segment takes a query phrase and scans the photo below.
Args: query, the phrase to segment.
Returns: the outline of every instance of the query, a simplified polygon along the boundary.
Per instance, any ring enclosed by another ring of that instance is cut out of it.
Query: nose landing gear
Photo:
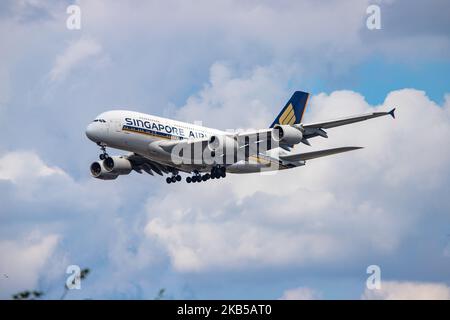
[[[104,160],[108,158],[109,156],[106,151],[106,145],[101,143],[98,143],[98,145],[99,145],[102,152],[99,156],[100,160]]]

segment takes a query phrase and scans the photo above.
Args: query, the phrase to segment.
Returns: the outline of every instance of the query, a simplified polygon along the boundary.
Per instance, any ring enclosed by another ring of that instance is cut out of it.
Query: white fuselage
[[[230,133],[189,123],[169,119],[146,114],[132,111],[120,110],[115,110],[102,113],[91,123],[87,126],[86,134],[90,140],[102,145],[139,154],[149,159],[175,167],[182,171],[190,172],[194,169],[200,171],[208,171],[211,167],[201,164],[177,165],[173,163],[170,152],[163,151],[158,145],[161,141],[206,139],[214,135],[225,135]],[[262,168],[269,168],[276,160],[270,157],[257,156],[245,161],[240,161],[227,167],[227,171],[231,173],[243,173],[260,172]],[[282,168],[277,167],[278,170]]]

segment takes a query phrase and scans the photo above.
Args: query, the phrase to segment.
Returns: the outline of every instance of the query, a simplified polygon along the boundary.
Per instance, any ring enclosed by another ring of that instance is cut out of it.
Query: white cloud
[[[366,124],[330,130],[330,140],[313,140],[314,148],[359,144],[367,148],[357,152],[316,160],[303,168],[287,171],[272,177],[236,176],[202,185],[187,186],[183,184],[166,186],[158,178],[129,176],[113,182],[95,181],[89,178],[87,167],[97,149],[81,137],[85,122],[108,106],[135,106],[149,113],[160,114],[167,101],[180,101],[207,76],[207,70],[212,63],[210,82],[174,114],[181,120],[203,120],[205,124],[222,128],[265,126],[272,120],[290,94],[286,86],[300,88],[309,81],[334,81],[336,74],[347,73],[352,66],[383,51],[394,62],[427,57],[448,57],[449,42],[446,34],[416,34],[408,24],[407,37],[394,32],[388,23],[380,32],[364,33],[366,1],[326,1],[297,1],[278,3],[247,3],[236,1],[200,2],[193,6],[182,1],[133,3],[102,1],[79,1],[83,14],[83,38],[65,28],[65,3],[47,4],[31,0],[0,16],[0,35],[4,49],[0,56],[0,104],[4,103],[4,128],[9,127],[3,149],[32,148],[50,160],[51,165],[39,162],[33,154],[2,155],[0,164],[2,215],[6,222],[2,230],[14,232],[27,223],[55,224],[70,232],[64,234],[75,253],[83,252],[82,256],[94,256],[105,281],[97,287],[99,295],[120,291],[111,280],[135,279],[136,274],[167,253],[175,271],[255,268],[268,266],[337,266],[377,254],[405,257],[398,249],[406,237],[425,231],[418,225],[423,222],[445,225],[448,220],[440,211],[449,212],[445,192],[448,188],[448,140],[449,98],[443,108],[437,106],[418,90],[394,91],[377,110],[386,110],[392,105],[399,105],[397,121],[378,119]],[[350,91],[315,96],[305,119],[310,121],[372,110],[362,96]],[[105,53],[114,59],[110,67],[74,79],[68,75],[102,63]],[[34,138],[16,133],[24,114],[35,120],[28,124]],[[59,84],[65,78],[64,87],[48,94],[48,83],[40,81],[43,74]],[[148,220],[141,221],[141,206],[147,193],[148,189]],[[140,278],[140,288],[154,285],[148,279],[153,270]],[[426,233],[420,240],[431,241],[434,234]],[[393,8],[386,6],[382,14],[395,13]],[[403,19],[391,19],[403,27]],[[144,224],[147,239],[141,239]],[[426,50],[414,50],[425,43]],[[106,259],[98,252],[109,253]],[[54,121],[68,118],[72,121]]]
[[[282,85],[289,75],[277,67],[269,68],[256,67],[250,74],[242,77],[237,77],[233,75],[233,69],[226,64],[217,62],[210,67],[210,82],[197,94],[190,97],[185,105],[176,112],[176,117],[185,121],[203,121],[204,126],[211,126],[224,129],[235,129],[243,126],[255,128],[271,124],[263,122],[272,120],[275,116],[270,113],[269,108],[274,106],[267,103],[276,103],[275,97],[283,95],[284,93]]]
[[[412,282],[388,281],[383,281],[379,290],[372,290],[366,289],[362,296],[362,299],[391,300],[450,300],[450,287],[443,283]]]
[[[320,299],[320,294],[319,294],[314,290],[310,288],[306,287],[297,287],[299,288],[289,289],[283,292],[282,296],[278,299],[283,300],[315,300]]]
[[[305,167],[284,171],[272,176],[250,175],[228,175],[226,179],[187,187],[183,185],[164,186],[161,192],[148,200],[148,223],[145,230],[149,239],[157,239],[167,251],[176,271],[198,271],[215,269],[237,269],[257,265],[309,266],[315,263],[337,262],[369,254],[373,256],[394,254],[402,241],[417,227],[417,222],[429,213],[414,205],[430,194],[436,194],[436,206],[449,206],[442,199],[450,167],[450,150],[443,148],[436,157],[436,146],[450,145],[450,123],[448,103],[441,107],[430,101],[424,92],[411,89],[390,92],[381,106],[370,106],[360,94],[350,91],[337,91],[328,95],[323,93],[313,97],[304,121],[309,122],[372,111],[385,111],[397,106],[397,120],[387,117],[345,127],[328,130],[330,139],[312,138],[313,148],[299,146],[302,151],[349,145],[366,146],[363,150],[308,162]],[[211,82],[178,111],[184,117],[200,116],[208,123],[223,115],[220,119],[231,124],[235,118],[242,125],[253,123],[255,111],[246,112],[253,98],[248,92],[278,92],[276,80],[272,83],[260,69],[243,78],[235,78],[224,64],[215,64],[211,72]],[[261,101],[258,114],[275,116],[281,107],[268,106]],[[269,123],[272,118],[265,120],[261,118],[257,121]]]
[[[22,290],[33,290],[37,289],[38,281],[40,277],[45,270],[49,259],[54,252],[59,240],[59,236],[54,234],[43,236],[36,233],[31,233],[28,237],[22,240],[0,240],[0,270],[1,274],[0,289],[3,298],[7,298],[4,294],[16,292]]]
[[[75,41],[71,42],[62,54],[56,58],[56,60],[49,74],[50,79],[53,81],[61,80],[65,78],[71,71],[79,66],[84,62],[89,59],[98,56],[102,52],[102,48],[100,44],[92,38],[86,37],[82,37]]]
[[[1,296],[8,298],[11,294],[24,289],[37,289],[44,290],[47,298],[58,298],[61,294],[66,275],[66,267],[70,264],[77,264],[83,267],[90,267],[98,275],[97,283],[92,286],[95,290],[78,293],[80,298],[92,296],[103,296],[107,290],[136,290],[129,282],[127,277],[138,275],[151,265],[161,260],[149,241],[141,241],[142,228],[139,215],[127,216],[124,207],[129,207],[136,194],[123,179],[121,183],[105,183],[89,176],[87,163],[85,176],[76,180],[58,166],[49,165],[34,151],[11,151],[3,154],[0,158],[0,201],[1,205],[0,218],[7,223],[0,225],[0,272],[8,273],[8,278],[0,279]],[[103,269],[98,268],[97,259],[106,259],[108,265]],[[146,273],[143,282],[153,279]],[[7,272],[13,269],[17,269],[12,276]],[[15,266],[23,262],[25,267]],[[77,293],[72,292],[71,296],[77,297]],[[32,230],[39,230],[38,234]]]
[[[38,155],[30,151],[14,151],[16,152],[11,152],[4,155],[0,158],[0,180],[8,180],[16,183],[20,181],[34,180],[39,178],[51,176],[55,175],[59,176],[68,177],[64,171],[57,167],[49,167],[40,159]]]

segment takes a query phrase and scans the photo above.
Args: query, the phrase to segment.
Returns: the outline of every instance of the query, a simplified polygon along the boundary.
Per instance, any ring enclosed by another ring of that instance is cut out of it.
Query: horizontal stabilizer
[[[303,128],[308,129],[327,129],[336,127],[349,124],[367,120],[378,117],[389,115],[395,118],[395,108],[388,112],[376,112],[368,113],[360,115],[347,117],[333,120],[329,121],[320,122],[307,124],[303,124]]]
[[[336,148],[316,151],[304,153],[300,153],[287,155],[280,155],[279,158],[284,161],[293,162],[309,160],[316,158],[327,156],[344,152],[346,152],[354,150],[360,149],[363,147],[339,147],[341,148]]]

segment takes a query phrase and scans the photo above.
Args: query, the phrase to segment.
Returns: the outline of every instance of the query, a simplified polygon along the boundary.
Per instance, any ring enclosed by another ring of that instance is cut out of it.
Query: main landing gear
[[[166,180],[167,184],[174,183],[181,181],[181,177],[178,173],[174,173],[171,177],[167,177]]]
[[[202,175],[196,170],[195,169],[194,174],[192,177],[187,176],[186,181],[188,183],[194,182],[192,183],[206,181],[209,179],[210,179],[210,175],[208,173],[203,175]]]
[[[226,176],[226,167],[216,166],[211,169],[211,179],[216,179],[225,178]]]
[[[97,144],[99,145],[102,152],[99,156],[100,160],[104,160],[108,158],[109,156],[106,151],[106,145],[99,143]]]
[[[202,175],[196,170],[194,171],[194,175],[191,177],[187,177],[186,180],[187,183],[203,182],[208,180],[211,179],[216,179],[225,178],[226,176],[226,171],[225,167],[216,166],[211,169],[211,173],[207,173]]]

